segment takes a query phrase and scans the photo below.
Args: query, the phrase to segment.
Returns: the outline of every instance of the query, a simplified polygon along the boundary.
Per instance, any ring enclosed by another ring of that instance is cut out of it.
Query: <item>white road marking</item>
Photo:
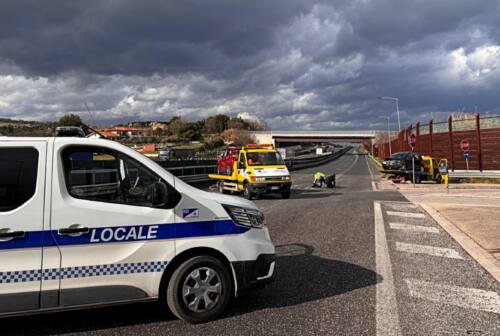
[[[353,163],[346,169],[340,173],[336,175],[336,178],[339,178],[346,174],[348,171],[352,169],[357,162],[359,158],[359,155],[355,155],[355,159]]]
[[[411,208],[416,209],[414,208],[418,208],[418,206],[412,203],[408,202],[401,202],[395,201],[392,201],[388,202],[384,202],[384,206],[387,206],[396,209]]]
[[[410,296],[440,303],[489,312],[500,314],[500,297],[498,293],[491,291],[440,284],[414,279],[405,279]]]
[[[376,335],[381,336],[401,335],[395,290],[391,263],[386,236],[382,211],[380,203],[375,201],[374,206],[375,237],[376,265],[376,273],[382,278],[381,282],[376,284]]]
[[[387,211],[387,214],[391,216],[396,216],[408,218],[424,218],[426,217],[425,214],[419,213],[404,212],[394,211]]]
[[[417,232],[438,233],[440,233],[438,229],[434,227],[423,226],[419,225],[414,225],[402,223],[389,223],[390,228],[396,230],[410,231]]]
[[[424,254],[434,256],[450,258],[455,259],[464,259],[456,250],[448,248],[430,246],[405,243],[400,242],[396,242],[396,250],[403,252],[418,254]]]
[[[374,175],[371,168],[369,163],[368,160],[368,155],[365,155],[366,162],[368,167],[369,172],[372,180],[374,180]]]

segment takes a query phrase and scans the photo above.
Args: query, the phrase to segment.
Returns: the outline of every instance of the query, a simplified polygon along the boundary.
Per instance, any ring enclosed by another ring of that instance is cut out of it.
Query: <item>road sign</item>
[[[463,139],[460,144],[460,145],[461,148],[464,152],[469,151],[470,145],[468,140],[467,139]]]
[[[412,133],[408,138],[408,143],[412,149],[414,149],[416,144],[416,138],[415,134]]]
[[[470,157],[470,152],[468,151],[464,151],[464,158],[467,159]]]

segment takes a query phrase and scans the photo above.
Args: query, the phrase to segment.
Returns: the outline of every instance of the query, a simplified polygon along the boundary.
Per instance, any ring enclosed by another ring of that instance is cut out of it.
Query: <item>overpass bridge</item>
[[[291,145],[301,143],[316,143],[321,142],[344,143],[357,143],[370,142],[374,139],[377,132],[372,130],[368,131],[356,130],[358,131],[330,130],[305,130],[283,131],[278,131],[270,130],[268,131],[257,131],[251,132],[259,144],[260,143],[272,143],[277,146],[281,144]]]

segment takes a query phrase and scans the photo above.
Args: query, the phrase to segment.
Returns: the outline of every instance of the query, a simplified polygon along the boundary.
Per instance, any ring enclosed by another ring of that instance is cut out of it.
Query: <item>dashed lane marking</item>
[[[408,218],[424,218],[426,217],[425,214],[419,213],[404,212],[394,211],[387,211],[387,214],[391,216],[396,216]]]
[[[433,256],[450,258],[455,259],[464,259],[456,250],[448,248],[430,246],[405,243],[400,242],[396,242],[396,250],[400,252],[412,253],[417,254],[424,254]]]
[[[405,279],[409,292],[410,296],[417,298],[440,303],[489,312],[493,313],[500,314],[500,297],[498,293],[479,289],[454,286],[440,284],[414,279]]]
[[[381,277],[381,281],[376,284],[376,335],[381,336],[401,335],[395,289],[391,263],[385,231],[383,216],[380,202],[374,202],[375,241],[376,261],[376,272]]]
[[[438,229],[434,227],[423,226],[419,225],[414,225],[402,223],[389,223],[390,228],[394,230],[398,230],[414,232],[438,233],[440,233]]]

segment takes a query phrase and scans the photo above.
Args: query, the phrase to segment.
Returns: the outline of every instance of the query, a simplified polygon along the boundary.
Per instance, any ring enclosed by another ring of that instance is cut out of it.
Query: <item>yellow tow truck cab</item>
[[[246,198],[251,199],[265,193],[274,193],[281,194],[282,198],[289,198],[292,184],[290,173],[283,160],[279,152],[271,145],[255,145],[251,144],[241,148],[238,153],[237,158],[234,162],[230,174],[209,174],[210,178],[218,181],[217,185],[219,192],[243,192]]]
[[[438,182],[436,183],[440,183],[442,182],[442,178],[441,174],[439,170],[439,167],[435,159],[430,156],[422,155],[422,164],[424,172],[425,172],[429,175],[427,175],[427,180],[432,180]]]

